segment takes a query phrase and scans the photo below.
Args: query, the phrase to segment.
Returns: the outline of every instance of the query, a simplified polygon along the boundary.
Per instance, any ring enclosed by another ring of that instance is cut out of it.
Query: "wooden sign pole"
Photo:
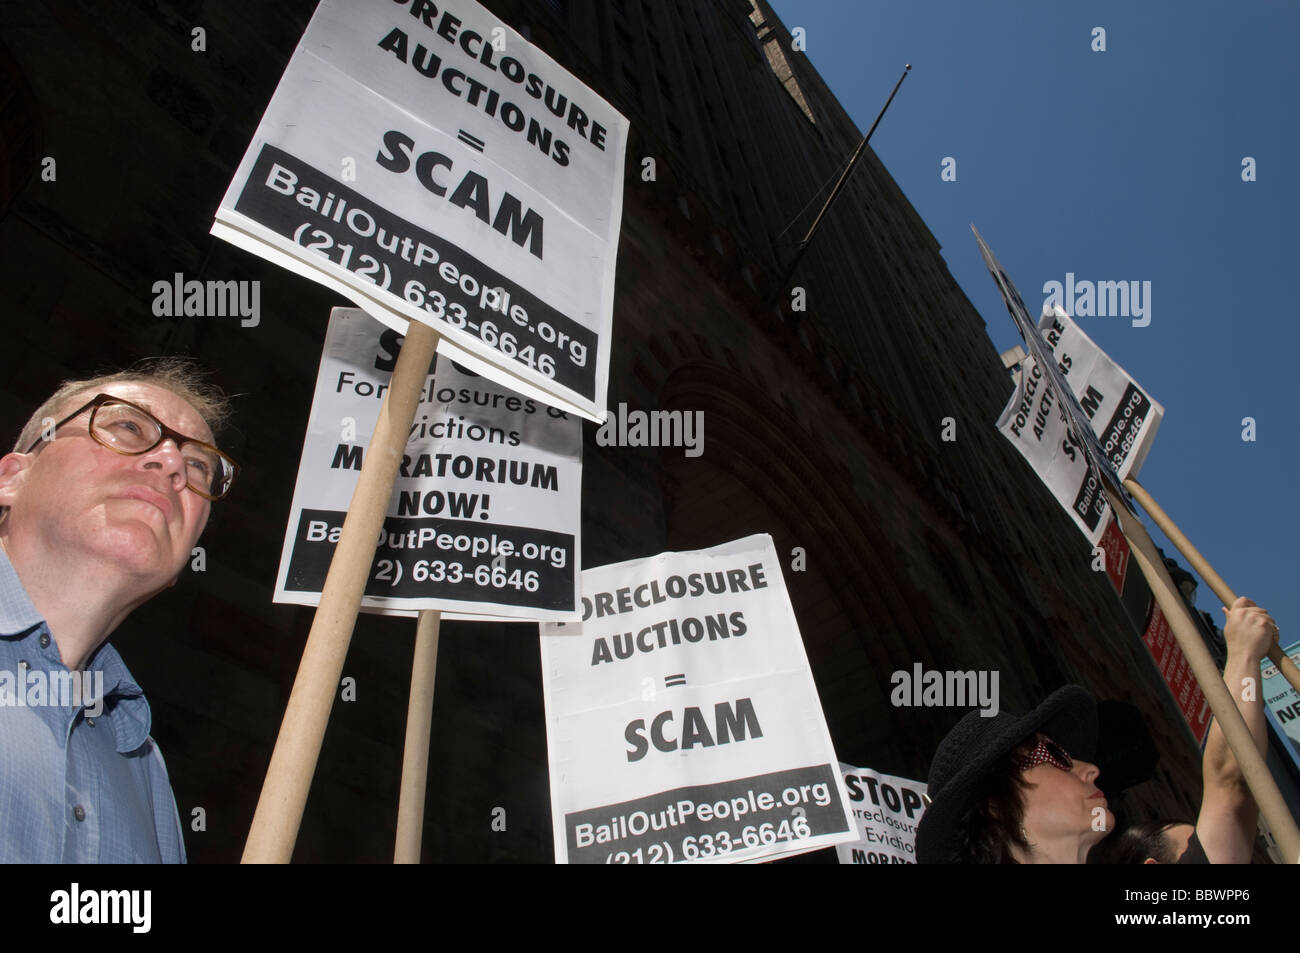
[[[426,377],[436,352],[439,335],[433,328],[412,320],[398,359],[335,551],[265,779],[242,859],[246,863],[288,863],[291,859],[317,760],[362,598],[375,555],[376,545]]]
[[[394,864],[416,864],[420,861],[433,701],[441,614],[439,610],[427,610],[419,613],[413,662],[399,802]]]
[[[1165,535],[1188,561],[1225,607],[1230,608],[1238,597],[1140,483],[1135,479],[1124,480],[1124,487],[1142,506]],[[1292,660],[1281,651],[1280,645],[1273,645],[1268,656],[1295,690],[1300,692],[1300,670]]]
[[[1257,750],[1252,736],[1199,633],[1187,607],[1177,590],[1152,540],[1141,522],[1103,481],[1103,488],[1136,560],[1172,630],[1175,637],[1220,726],[1262,815],[1273,832],[1280,851],[1289,863],[1300,863],[1300,833],[1262,757]]]

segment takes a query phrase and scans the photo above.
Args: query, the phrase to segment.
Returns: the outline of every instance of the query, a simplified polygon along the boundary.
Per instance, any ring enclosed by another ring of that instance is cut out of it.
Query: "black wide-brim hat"
[[[944,738],[935,753],[928,776],[927,794],[931,802],[919,823],[916,841],[917,862],[924,865],[947,862],[949,845],[974,793],[993,765],[1029,737],[1040,731],[1062,746],[1072,757],[1085,761],[1093,761],[1097,743],[1098,726],[1096,704],[1091,695],[1080,686],[1070,685],[1057,690],[1029,714],[1019,717],[1003,712],[984,718],[977,709],[966,714]]]

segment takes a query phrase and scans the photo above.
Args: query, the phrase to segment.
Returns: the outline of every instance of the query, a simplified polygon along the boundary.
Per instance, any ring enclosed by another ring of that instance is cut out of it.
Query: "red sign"
[[[1119,526],[1118,520],[1112,519],[1098,544],[1103,551],[1105,569],[1116,591],[1122,595],[1130,556],[1130,548]]]
[[[1203,745],[1207,734],[1211,715],[1209,706],[1190,668],[1185,656],[1175,640],[1167,619],[1153,600],[1147,626],[1142,638],[1199,744]]]

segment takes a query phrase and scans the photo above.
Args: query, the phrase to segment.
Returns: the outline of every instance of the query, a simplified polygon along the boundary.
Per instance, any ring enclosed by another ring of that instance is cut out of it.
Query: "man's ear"
[[[19,491],[26,480],[35,459],[34,455],[12,452],[0,458],[0,506],[11,506],[16,499]]]

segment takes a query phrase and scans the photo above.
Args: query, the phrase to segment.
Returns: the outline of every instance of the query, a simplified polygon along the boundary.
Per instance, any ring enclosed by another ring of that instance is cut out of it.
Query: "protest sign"
[[[321,0],[283,75],[216,214],[213,234],[339,291],[401,333],[411,319],[431,324],[442,336],[439,351],[524,395],[565,407],[597,421],[604,418],[627,121],[599,96],[473,0],[394,4],[391,0]]]
[[[837,844],[836,851],[839,862],[845,864],[916,864],[915,845],[916,830],[925,809],[926,782],[912,780],[840,763],[859,839],[855,842]]]
[[[802,852],[856,838],[843,783],[771,537],[756,535],[704,551],[666,554],[584,571],[582,623],[542,626],[541,643],[556,858],[561,863],[739,862]]]
[[[1005,305],[1042,375],[1050,382],[1066,418],[1068,428],[1097,478],[1106,484],[1106,488],[1122,498],[1121,482],[1098,442],[1090,422],[1091,416],[1082,409],[1079,400],[1064,374],[1049,352],[1048,346],[1034,324],[1020,294],[990,249],[972,224],[974,233],[984,261],[1002,296]]]
[[[366,585],[363,607],[410,615],[421,609],[443,609],[448,618],[497,617],[537,620],[577,619],[577,569],[580,551],[581,421],[564,412],[520,396],[439,356],[424,386]],[[274,599],[279,602],[316,605],[400,346],[400,336],[357,309],[335,308],[331,314],[284,543]]]
[[[1039,323],[1046,354],[1058,374],[1067,381],[1109,466],[1121,481],[1137,472],[1148,453],[1164,410],[1057,306],[1042,316]],[[1022,361],[1017,387],[997,423],[998,430],[1017,448],[1093,545],[1098,545],[1110,523],[1109,508],[1095,469],[1090,467],[1084,446],[1069,425],[1066,408],[1058,396],[1054,381],[1032,355]]]
[[[1284,739],[1281,746],[1285,751],[1295,769],[1300,771],[1300,695],[1275,663],[1270,660],[1263,660],[1261,685],[1267,715],[1280,739]],[[1294,642],[1286,650],[1284,655],[1294,663],[1300,663],[1300,642]]]
[[[1288,682],[1275,663],[1265,660],[1261,663],[1262,689],[1267,708],[1290,742],[1293,760],[1297,760],[1297,754],[1300,750],[1300,695]],[[1291,644],[1284,653],[1295,662],[1300,664],[1300,642]]]

